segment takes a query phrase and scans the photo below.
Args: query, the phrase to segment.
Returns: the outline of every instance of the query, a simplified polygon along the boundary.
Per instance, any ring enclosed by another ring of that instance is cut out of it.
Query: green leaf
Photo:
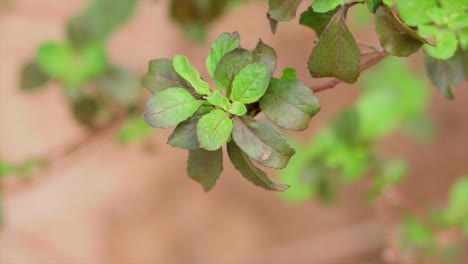
[[[190,65],[188,59],[183,55],[176,55],[173,60],[173,65],[176,72],[182,77],[190,83],[198,94],[205,95],[211,95],[211,91],[208,83],[202,80],[197,70]]]
[[[323,77],[335,77],[348,83],[355,83],[360,74],[360,52],[355,40],[345,24],[344,15],[345,10],[342,9],[332,17],[329,24],[323,33],[317,45],[313,50],[308,62],[309,71],[312,77],[320,78]]]
[[[279,130],[269,122],[265,120],[256,120],[247,116],[242,117],[234,117],[234,128],[232,132],[232,137],[234,141],[248,156],[266,167],[282,169],[287,165],[290,158],[296,152],[289,145]]]
[[[463,59],[461,53],[456,53],[453,57],[447,60],[440,60],[432,57],[426,54],[425,57],[425,63],[427,74],[433,85],[448,99],[453,99],[454,97],[453,93],[450,87],[452,85],[458,85],[463,81],[464,77],[464,66]]]
[[[270,78],[269,70],[267,66],[261,63],[253,63],[243,68],[235,77],[232,84],[232,92],[231,99],[245,104],[254,102],[261,98],[267,89]]]
[[[127,144],[139,141],[148,135],[149,135],[152,130],[141,116],[137,116],[139,117],[134,117],[127,119],[120,129],[118,133],[117,138],[118,142],[122,144]]]
[[[313,10],[312,6],[310,6],[306,11],[302,13],[299,21],[301,25],[307,26],[315,31],[317,36],[320,37],[326,28],[332,18],[340,9],[340,7],[336,7],[336,8],[329,11],[323,13],[321,12],[317,12]]]
[[[1,179],[5,177],[9,176],[13,173],[15,169],[13,165],[5,161],[1,161],[0,159],[0,179]]]
[[[279,126],[285,128],[295,130],[303,130],[308,127],[312,117],[319,112],[320,108],[319,102],[310,89],[301,82],[297,80],[286,80],[272,79],[268,88],[264,96],[260,100],[260,107],[266,116],[273,121]]]
[[[182,88],[169,88],[152,96],[147,103],[144,118],[149,125],[158,128],[168,128],[173,127],[193,115],[202,104],[202,102],[197,100],[188,92]]]
[[[268,12],[269,18],[275,21],[287,21],[291,20],[296,16],[296,12],[299,5],[301,4],[302,0],[269,0],[269,10]]]
[[[316,12],[320,13],[324,13],[332,10],[336,8],[340,5],[348,2],[350,0],[315,0],[312,5],[313,10]]]
[[[200,144],[198,140],[197,133],[197,125],[200,119],[206,114],[210,112],[213,108],[210,106],[201,106],[195,113],[195,114],[186,120],[182,122],[174,129],[173,133],[169,136],[168,143],[172,146],[185,149],[196,149],[200,148]]]
[[[21,72],[20,82],[20,86],[23,91],[33,91],[38,90],[44,86],[50,79],[50,77],[34,62],[30,62],[24,66]]]
[[[431,56],[443,60],[448,59],[453,56],[456,52],[458,47],[458,41],[456,35],[452,32],[447,30],[439,29],[437,27],[429,25],[422,25],[418,27],[420,35],[425,36],[435,36],[437,43],[435,47],[433,46],[425,45],[424,47],[427,53]]]
[[[381,45],[390,55],[406,57],[419,50],[422,45],[428,42],[410,28],[400,21],[390,8],[384,5],[380,5],[377,9],[375,17],[376,29]]]
[[[40,46],[36,59],[39,66],[46,74],[62,81],[68,86],[80,86],[85,82],[102,74],[107,70],[108,64],[106,52],[105,48],[101,45],[93,45],[81,50],[78,52],[73,50],[71,46],[55,42],[49,42]]]
[[[126,69],[121,67],[112,67],[107,71],[98,79],[97,84],[99,88],[105,96],[114,100],[120,104],[126,106],[133,106],[137,105],[140,98],[142,94],[142,90],[139,82],[137,78],[130,72]]]
[[[431,22],[430,18],[427,16],[426,11],[433,7],[437,6],[437,0],[394,0],[395,4],[398,10],[403,21],[409,26],[415,27],[419,25],[424,24]]]
[[[154,94],[169,88],[176,87],[180,87],[185,89],[191,93],[196,99],[198,97],[194,95],[199,96],[188,82],[179,75],[174,69],[172,60],[168,59],[157,59],[149,62],[148,72],[143,76],[140,83]]]
[[[239,71],[252,62],[252,55],[249,51],[242,48],[237,48],[223,56],[219,62],[216,68],[213,79],[217,89],[226,92],[231,91],[232,87],[232,83],[235,77],[239,72]]]
[[[206,100],[213,105],[221,108],[225,110],[226,111],[231,108],[231,104],[228,98],[222,95],[221,94],[219,90],[215,90],[212,95],[205,97]]]
[[[428,247],[434,245],[436,242],[434,233],[425,225],[416,218],[410,218],[403,222],[403,238],[413,246],[422,247]]]
[[[343,142],[350,145],[356,144],[360,138],[360,119],[359,114],[355,108],[350,108],[343,111],[337,118],[332,121],[332,127],[333,131],[337,137],[339,139]]]
[[[464,221],[468,218],[468,176],[465,176],[458,179],[452,186],[450,192],[449,200],[449,204],[447,209],[446,214],[448,218],[451,223],[460,223]]]
[[[270,76],[272,76],[276,68],[277,60],[277,56],[275,50],[266,44],[260,39],[256,47],[252,52],[253,61],[265,64],[268,68],[270,73]]]
[[[267,190],[283,192],[290,187],[286,185],[273,182],[265,173],[253,165],[245,153],[232,141],[227,144],[227,149],[229,157],[231,161],[234,166],[244,177],[255,185]]]
[[[222,33],[213,44],[211,48],[211,52],[207,58],[206,62],[206,66],[209,73],[211,77],[213,77],[218,64],[223,56],[230,52],[239,47],[240,43],[240,37],[237,31],[230,34],[228,33]]]
[[[187,170],[189,177],[198,182],[202,185],[205,192],[210,191],[215,185],[223,169],[223,153],[220,147],[217,151],[208,151],[203,149],[189,150],[188,165]]]
[[[231,132],[233,128],[233,124],[228,113],[220,109],[215,109],[210,112],[202,117],[199,121],[197,127],[197,136],[200,143],[200,147],[210,151],[217,150],[225,143],[229,140]]]
[[[373,13],[375,13],[378,6],[382,4],[382,0],[366,0],[367,5],[369,10]]]
[[[283,71],[283,73],[281,79],[282,80],[288,81],[289,80],[297,80],[297,73],[295,69],[291,68],[285,68]]]
[[[246,106],[243,104],[239,102],[235,101],[234,103],[233,101],[231,108],[227,110],[230,112],[230,113],[238,116],[242,116],[246,114],[247,110]]]

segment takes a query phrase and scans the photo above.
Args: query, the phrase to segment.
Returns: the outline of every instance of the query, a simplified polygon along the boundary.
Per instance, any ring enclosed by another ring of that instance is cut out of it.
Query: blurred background
[[[401,256],[398,236],[405,210],[396,209],[401,201],[400,193],[410,193],[411,202],[424,210],[446,204],[450,187],[457,178],[468,173],[468,86],[465,80],[456,91],[456,100],[448,101],[433,89],[425,77],[422,56],[416,55],[404,61],[427,88],[427,116],[431,121],[430,135],[416,140],[397,130],[376,146],[376,151],[387,157],[406,160],[409,166],[406,178],[397,186],[372,203],[368,201],[369,180],[364,179],[339,186],[339,197],[330,204],[313,198],[297,203],[292,203],[274,193],[255,187],[239,175],[225,157],[224,171],[216,187],[208,194],[185,174],[187,152],[165,144],[171,130],[151,129],[145,138],[130,144],[117,143],[123,121],[117,119],[98,129],[89,129],[78,123],[74,117],[58,81],[48,82],[41,91],[25,92],[20,89],[22,68],[34,57],[39,46],[46,41],[64,41],[67,22],[86,7],[88,1],[78,0],[0,0],[0,158],[16,164],[35,157],[47,159],[48,164],[23,176],[4,177],[1,183],[3,211],[3,224],[0,230],[0,263],[10,264],[93,263],[397,263],[441,263],[430,258],[422,261]],[[280,24],[276,35],[272,35],[265,14],[268,9],[267,1],[246,1],[233,4],[205,29],[181,27],[171,16],[169,1],[140,0],[131,17],[112,34],[108,41],[107,56],[113,64],[123,65],[135,76],[142,76],[147,70],[149,60],[157,58],[171,58],[176,54],[185,54],[204,77],[208,75],[203,66],[211,44],[221,32],[239,31],[244,48],[253,49],[259,38],[276,49],[278,56],[277,76],[286,66],[298,69],[298,77],[310,86],[324,81],[311,79],[305,65],[316,38],[311,30],[298,24],[298,17],[293,21]],[[317,95],[323,108],[305,132],[292,135],[297,142],[308,142],[345,108],[355,104],[364,86],[379,85],[381,71],[375,71],[368,81],[354,85],[343,84]],[[370,18],[357,9],[350,14],[351,28],[356,38],[368,43],[379,44]],[[462,255],[468,248],[462,243],[457,255]],[[310,3],[305,2],[298,8],[301,13]],[[439,239],[451,241],[449,233]],[[150,93],[142,90],[143,97],[148,98]],[[279,173],[268,169],[270,177]],[[461,257],[452,263],[465,263]]]

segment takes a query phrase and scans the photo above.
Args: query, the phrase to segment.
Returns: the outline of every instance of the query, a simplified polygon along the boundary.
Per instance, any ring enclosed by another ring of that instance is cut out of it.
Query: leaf
[[[234,127],[232,133],[232,137],[234,141],[248,156],[266,167],[282,169],[287,165],[290,158],[296,152],[288,144],[279,130],[266,120],[256,120],[247,116],[242,117],[233,117]]]
[[[315,0],[312,5],[313,10],[316,12],[320,13],[324,13],[330,11],[334,9],[340,5],[348,2],[350,0]]]
[[[144,114],[144,118],[149,125],[158,128],[168,128],[173,127],[193,115],[202,104],[202,102],[197,100],[184,89],[175,87],[176,88],[170,88],[153,95],[148,101],[146,105],[146,110]]]
[[[367,5],[370,12],[375,13],[378,6],[382,4],[382,0],[366,0]]]
[[[247,110],[247,109],[244,104],[236,101],[232,103],[232,107],[229,109],[227,110],[231,113],[238,116],[242,116],[246,114]]]
[[[329,23],[331,19],[340,9],[340,7],[336,7],[336,8],[329,11],[322,13],[321,11],[320,13],[313,10],[312,6],[310,6],[306,11],[302,13],[299,21],[301,25],[307,26],[315,31],[317,36],[320,37],[326,28]]]
[[[11,175],[15,170],[14,166],[8,162],[0,160],[0,179],[4,178]]]
[[[429,25],[422,25],[418,27],[420,35],[425,36],[435,36],[437,44],[434,46],[425,45],[424,47],[427,53],[431,56],[440,59],[445,60],[450,58],[456,53],[458,46],[458,41],[456,35],[452,32],[447,30],[439,29],[437,27]]]
[[[231,161],[234,166],[244,177],[255,185],[263,188],[267,190],[277,191],[282,192],[290,187],[287,185],[276,183],[269,179],[267,175],[262,171],[253,165],[245,153],[232,141],[227,144],[227,149],[229,157]]]
[[[400,21],[390,8],[384,5],[380,5],[377,9],[375,17],[376,29],[380,42],[385,51],[395,56],[401,56],[406,57],[419,50],[422,45],[428,42],[410,28]]]
[[[211,48],[211,52],[208,56],[206,62],[206,66],[209,73],[211,77],[213,77],[218,64],[224,55],[235,49],[239,47],[240,43],[240,37],[237,31],[230,34],[228,33],[222,33],[213,44]]]
[[[461,53],[456,53],[453,57],[447,60],[440,60],[432,57],[426,54],[425,57],[425,63],[427,74],[433,85],[448,99],[453,99],[454,96],[450,87],[452,85],[458,85],[463,81],[464,77],[464,70],[463,59]]]
[[[403,21],[404,21],[406,25],[414,27],[431,22],[429,18],[426,13],[426,11],[433,7],[437,7],[437,0],[395,0],[395,4]]]
[[[152,130],[141,116],[137,116],[139,117],[134,117],[127,119],[120,129],[118,133],[117,138],[118,142],[122,144],[127,144],[135,142],[147,136]]]
[[[215,106],[217,106],[225,110],[226,111],[231,108],[231,104],[228,98],[222,95],[221,94],[219,90],[215,90],[212,95],[205,97],[206,100],[210,103]]]
[[[296,12],[299,5],[301,4],[302,0],[269,0],[269,9],[268,14],[270,19],[276,21],[283,21],[283,22],[291,20],[296,16]]]
[[[335,77],[348,83],[355,83],[360,73],[359,67],[360,65],[360,52],[355,40],[345,24],[344,17],[345,10],[342,9],[332,17],[329,24],[323,33],[317,45],[313,50],[308,62],[309,71],[312,77],[320,78],[323,77]]]
[[[168,143],[170,146],[186,149],[196,149],[200,148],[200,144],[198,140],[197,133],[197,125],[200,119],[206,114],[210,112],[213,108],[210,106],[201,106],[195,113],[195,114],[186,120],[182,122],[174,129],[173,133],[169,136]]]
[[[252,56],[251,52],[241,48],[237,48],[223,56],[219,62],[216,68],[213,79],[217,89],[226,92],[231,91],[233,81],[235,77],[239,72],[239,71],[252,62]]]
[[[50,79],[50,77],[40,68],[36,62],[30,62],[24,66],[21,72],[20,82],[20,86],[23,91],[33,91],[38,90],[44,86]]]
[[[220,148],[223,144],[227,142],[231,134],[233,128],[233,124],[228,113],[220,109],[215,109],[210,112],[202,117],[199,121],[197,127],[197,136],[200,143],[200,147],[210,151],[216,150]]]
[[[142,90],[139,82],[137,78],[130,72],[126,69],[121,67],[112,67],[107,71],[98,79],[97,84],[99,88],[105,96],[114,100],[120,104],[126,106],[132,106],[137,105],[140,98],[142,94]]]
[[[449,200],[449,204],[447,209],[446,214],[448,218],[451,223],[459,223],[465,221],[468,217],[468,176],[465,176],[458,179],[452,186],[450,192]]]
[[[180,87],[185,89],[191,93],[195,98],[201,98],[201,96],[197,94],[190,84],[177,73],[174,68],[172,60],[168,59],[157,59],[149,62],[148,72],[143,76],[140,83],[154,94],[169,88],[176,87]]]
[[[429,228],[416,218],[410,218],[403,222],[403,235],[405,240],[409,242],[412,246],[423,247],[427,247],[435,244],[436,242],[434,233]]]
[[[189,82],[198,94],[205,95],[211,95],[211,91],[208,83],[202,80],[197,70],[190,65],[187,58],[183,55],[176,55],[173,60],[173,65],[176,72],[183,78]]]
[[[232,92],[231,99],[245,104],[252,103],[256,101],[261,97],[262,97],[266,90],[270,79],[270,75],[269,70],[267,66],[261,63],[252,63],[241,70],[235,77],[232,84]]]
[[[342,112],[336,119],[332,121],[332,125],[333,131],[337,137],[339,139],[343,142],[349,145],[356,144],[360,138],[360,118],[359,114],[355,108],[349,108]]]
[[[297,80],[297,73],[295,69],[291,68],[285,68],[283,71],[283,73],[281,79],[282,80],[288,81],[289,80]]]
[[[273,121],[279,126],[285,128],[295,130],[303,130],[308,127],[312,117],[319,112],[320,108],[319,102],[310,89],[301,82],[297,80],[286,80],[272,79],[268,88],[264,96],[260,100],[260,107],[266,116]]]
[[[253,61],[258,62],[264,64],[268,67],[270,74],[271,77],[276,69],[277,57],[275,50],[266,44],[260,39],[256,47],[252,52]]]
[[[271,32],[274,34],[276,33],[278,25],[279,22],[276,20],[272,18],[271,17],[267,12],[267,18],[269,22]]]
[[[215,185],[223,169],[223,156],[222,149],[220,148],[215,151],[208,151],[203,149],[189,150],[188,165],[187,170],[189,177],[198,182],[202,185],[205,192],[210,191]]]

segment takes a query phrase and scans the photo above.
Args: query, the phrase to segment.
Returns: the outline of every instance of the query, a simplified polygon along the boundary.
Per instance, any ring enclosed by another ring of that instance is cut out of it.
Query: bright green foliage
[[[315,0],[312,5],[313,10],[316,12],[320,13],[324,13],[332,10],[339,6],[340,5],[349,2],[349,0]]]
[[[311,5],[306,11],[301,14],[300,20],[299,23],[310,28],[314,30],[315,31],[317,36],[320,37],[325,30],[333,16],[339,11],[340,7],[338,7],[329,11],[322,13],[324,12],[315,12]]]
[[[231,161],[236,169],[241,172],[244,177],[255,185],[263,188],[267,190],[280,191],[280,192],[284,191],[290,187],[287,185],[276,183],[269,179],[265,173],[253,165],[245,153],[232,141],[227,145],[228,150],[228,154]]]
[[[397,56],[402,56],[406,57],[419,50],[422,45],[428,41],[421,37],[409,27],[400,21],[389,7],[382,5],[377,8],[375,19],[376,21],[376,30],[383,48],[392,55]]]
[[[415,27],[421,24],[429,23],[430,19],[426,12],[433,7],[437,6],[437,0],[394,0],[396,6],[398,10],[403,21],[409,26]]]
[[[225,110],[226,111],[231,108],[231,104],[228,98],[222,95],[219,90],[215,90],[212,95],[205,97],[206,100],[213,105],[221,108]]]
[[[207,58],[206,62],[206,66],[211,77],[213,77],[215,73],[216,68],[222,57],[231,51],[239,47],[240,43],[240,38],[239,33],[235,32],[231,34],[227,33],[222,33],[217,39],[214,43],[211,48],[211,52]]]
[[[161,128],[168,128],[173,127],[192,116],[202,104],[202,102],[197,100],[188,92],[182,88],[169,88],[152,96],[149,100],[146,106],[146,110],[144,116],[145,119],[148,124],[154,127]]]
[[[297,73],[295,69],[293,68],[285,68],[282,75],[281,80],[289,81],[292,80],[297,80]]]
[[[173,65],[176,72],[183,78],[189,82],[198,94],[205,95],[211,95],[212,91],[210,89],[209,84],[202,80],[197,70],[191,66],[186,56],[180,55],[176,55],[173,60]]]
[[[460,224],[468,228],[468,175],[460,178],[452,185],[449,196],[448,207],[445,213],[445,216],[449,222],[449,223],[454,224]]]
[[[222,145],[226,143],[230,137],[233,127],[233,123],[228,113],[219,109],[216,109],[205,115],[198,121],[197,130],[197,136],[200,143],[200,147],[208,150],[213,151],[219,149]]]
[[[189,150],[188,165],[187,170],[189,177],[201,184],[206,192],[210,191],[215,185],[223,169],[223,153],[221,147],[217,150],[213,151],[209,151],[202,149]]]
[[[224,55],[219,62],[216,68],[213,78],[217,89],[226,92],[231,91],[232,87],[232,83],[235,77],[239,72],[243,68],[253,62],[252,55],[250,51],[240,48],[238,48]]]
[[[135,142],[137,142],[143,138],[149,135],[152,130],[150,129],[151,127],[147,125],[146,121],[140,116],[137,117],[129,118],[122,126],[119,131],[117,137],[118,142],[122,144],[129,144]]]
[[[79,51],[74,51],[70,45],[54,42],[49,42],[42,45],[39,49],[36,59],[39,66],[47,75],[60,80],[67,86],[78,86],[83,84],[83,83],[104,73],[108,66],[107,56],[104,47],[101,45],[93,45]]]
[[[43,71],[35,62],[30,62],[24,66],[22,70],[20,79],[21,81],[20,86],[22,90],[27,91],[34,91],[39,89],[45,85],[50,79],[50,77],[45,73]]]
[[[416,218],[408,218],[403,224],[403,230],[402,239],[401,243],[405,244],[407,243],[411,245],[415,246],[419,248],[426,248],[435,246],[436,241],[434,233],[429,228]]]
[[[382,2],[382,0],[366,0],[365,3],[366,1],[369,10],[373,13],[375,13],[378,7]]]
[[[425,49],[430,56],[443,60],[448,59],[454,55],[457,49],[458,41],[456,36],[453,32],[446,30],[440,29],[434,26],[428,25],[422,25],[418,26],[419,32],[422,36],[433,36],[436,38],[437,44],[435,47],[431,46],[425,46]]]
[[[261,40],[260,39],[256,47],[252,52],[253,61],[261,63],[267,66],[269,70],[270,74],[271,77],[276,69],[277,57],[275,50],[266,44]]]
[[[13,165],[7,162],[0,160],[0,179],[6,177],[10,175],[14,172],[15,169]]]
[[[359,67],[360,65],[360,52],[355,40],[346,25],[344,18],[346,10],[342,9],[331,18],[330,22],[322,34],[318,43],[312,52],[308,62],[309,71],[312,77],[320,78],[323,77],[335,77],[348,83],[355,83],[360,73]]]
[[[200,144],[198,140],[197,133],[197,125],[200,118],[211,111],[214,108],[210,106],[201,106],[195,113],[195,114],[185,121],[178,125],[170,136],[168,142],[172,146],[177,147],[185,149],[196,149],[200,148]]]
[[[318,113],[320,109],[320,105],[317,99],[313,94],[310,89],[301,82],[297,80],[288,80],[272,79],[265,94],[260,101],[260,107],[266,116],[280,126],[284,128],[295,130],[303,130],[308,127],[311,119],[314,115]]]
[[[233,101],[237,101],[245,104],[248,103],[252,103],[256,101],[262,97],[267,89],[270,78],[269,68],[265,64],[259,63],[252,63],[243,68],[236,76],[233,81],[232,86],[232,93],[231,97]]]
[[[256,120],[246,116],[244,117],[236,117],[233,119],[234,123],[234,128],[232,132],[232,137],[234,141],[248,156],[264,166],[268,167],[281,169],[287,165],[290,158],[295,152],[287,143],[279,130],[266,120]]]
[[[240,103],[241,102],[234,101],[232,104],[231,108],[227,110],[230,112],[230,113],[238,116],[242,116],[246,114],[247,113],[247,109],[244,104]]]

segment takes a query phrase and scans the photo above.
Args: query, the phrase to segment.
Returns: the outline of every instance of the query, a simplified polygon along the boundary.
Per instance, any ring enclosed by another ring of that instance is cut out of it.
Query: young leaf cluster
[[[142,83],[154,94],[147,102],[144,118],[149,125],[158,128],[175,128],[168,141],[169,145],[189,150],[188,171],[189,176],[202,184],[205,190],[209,191],[214,185],[222,170],[222,146],[227,143],[227,150],[234,167],[240,171],[242,175],[253,183],[268,190],[283,191],[286,186],[272,182],[266,174],[252,164],[251,159],[267,167],[279,169],[284,168],[295,151],[289,146],[281,132],[270,121],[254,119],[254,115],[261,111],[278,126],[296,131],[306,129],[311,119],[320,109],[319,103],[309,88],[295,78],[295,70],[287,69],[282,79],[272,77],[276,67],[276,52],[260,40],[254,50],[249,51],[241,47],[239,33],[222,33],[214,43],[206,61],[206,68],[216,86],[213,90],[183,55],[176,55],[172,60],[158,59],[150,62],[148,72],[142,79]]]

